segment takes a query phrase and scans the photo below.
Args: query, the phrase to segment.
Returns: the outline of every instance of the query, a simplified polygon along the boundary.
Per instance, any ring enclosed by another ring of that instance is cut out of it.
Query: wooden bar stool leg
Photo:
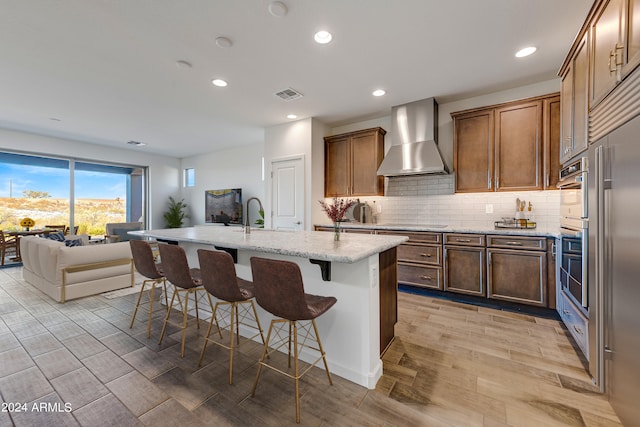
[[[258,364],[258,370],[252,391],[252,396],[255,396],[255,393],[260,376],[263,365],[264,360],[268,352],[268,346],[271,336],[273,328],[274,322],[272,321],[269,328],[267,338],[264,345],[264,349]]]
[[[172,296],[171,303],[169,306],[165,319],[158,344],[159,345],[161,345],[168,321],[171,311],[177,292],[175,289],[174,292]]]
[[[146,283],[146,281],[143,281],[142,286],[142,288],[139,294],[136,305],[134,311],[131,321],[130,326],[130,330],[133,326],[133,322],[134,323],[138,308],[139,308],[140,303],[144,290]]]
[[[233,302],[235,303],[231,303],[230,319],[229,332],[230,337],[229,340],[229,355],[230,359],[229,366],[229,384],[232,384],[233,361],[234,345],[234,319],[236,323],[236,327],[238,326],[237,311],[237,303]]]
[[[299,387],[299,377],[298,348],[298,344],[297,321],[290,321],[290,331],[293,324],[294,354],[294,359],[295,381],[295,392],[296,414],[296,423],[300,423],[300,410]]]
[[[316,340],[318,344],[319,350],[321,354],[330,385],[333,385],[332,379],[326,359],[325,353],[322,345],[320,337],[315,320],[316,319],[312,319],[312,323],[316,337]]]
[[[181,357],[184,357],[184,352],[186,336],[187,320],[188,303],[190,291],[187,291],[185,297],[185,301],[183,313],[182,335],[181,344]]]

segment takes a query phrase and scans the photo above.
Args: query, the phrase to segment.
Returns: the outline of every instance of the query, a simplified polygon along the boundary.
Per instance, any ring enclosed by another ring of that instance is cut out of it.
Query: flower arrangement
[[[20,221],[20,225],[26,229],[26,231],[29,231],[30,227],[32,227],[35,225],[35,221],[27,216]]]
[[[356,203],[353,199],[342,199],[334,197],[332,203],[328,203],[323,200],[318,201],[322,207],[322,209],[328,216],[332,220],[334,227],[334,240],[339,240],[340,236],[340,221],[343,220],[348,209]]]

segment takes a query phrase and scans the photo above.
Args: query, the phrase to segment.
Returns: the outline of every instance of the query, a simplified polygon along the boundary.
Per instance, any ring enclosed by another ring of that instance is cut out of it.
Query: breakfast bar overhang
[[[191,266],[198,267],[197,250],[201,248],[225,250],[233,254],[238,276],[247,280],[253,280],[249,259],[254,256],[292,261],[299,265],[304,282],[305,292],[317,295],[337,297],[337,304],[317,321],[331,373],[373,390],[382,374],[381,354],[393,339],[397,313],[397,246],[406,241],[409,237],[400,236],[352,234],[343,233],[339,241],[334,241],[333,233],[314,231],[275,231],[263,229],[253,229],[247,234],[239,227],[207,226],[182,228],[136,231],[129,234],[154,238],[161,242],[178,244],[184,248]],[[261,324],[266,325],[272,320],[272,315],[258,307]],[[301,358],[309,363],[314,360],[314,355],[302,353]],[[200,311],[209,311],[208,301],[201,301]]]

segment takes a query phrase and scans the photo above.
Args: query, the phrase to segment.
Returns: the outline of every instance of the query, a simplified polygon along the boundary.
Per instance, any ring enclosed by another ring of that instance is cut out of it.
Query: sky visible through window
[[[0,163],[0,197],[11,197],[18,198],[23,197],[23,191],[31,191],[46,192],[53,198],[69,198],[69,171],[64,169],[30,166],[5,163]],[[127,194],[127,175],[89,171],[77,171],[75,173],[75,198],[80,199],[125,199]]]

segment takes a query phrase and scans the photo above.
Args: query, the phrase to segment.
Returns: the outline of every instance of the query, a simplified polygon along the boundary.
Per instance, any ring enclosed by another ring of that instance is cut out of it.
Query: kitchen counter
[[[334,242],[333,237],[324,233],[301,231],[276,231],[265,229],[252,229],[250,234],[245,234],[241,227],[196,226],[183,228],[135,231],[128,234],[151,237],[158,239],[181,242],[198,243],[233,249],[248,250],[320,260],[344,263],[354,263],[397,246],[409,239],[403,236],[374,236],[353,234],[341,235],[340,242]]]
[[[369,223],[346,222],[341,224],[341,228],[387,230],[410,231],[419,231],[457,233],[484,234],[518,235],[523,236],[539,236],[556,238],[560,237],[560,232],[559,227],[551,227],[539,226],[534,229],[514,229],[508,228],[456,226],[429,224],[415,224],[381,223],[377,224]],[[332,223],[318,224],[316,226],[327,227],[332,227]]]
[[[262,229],[252,229],[250,234],[244,234],[241,227],[197,226],[185,228],[136,231],[128,234],[151,237],[178,244],[185,249],[190,266],[195,267],[199,265],[197,253],[198,249],[222,249],[234,253],[236,262],[236,274],[243,279],[252,280],[250,259],[255,256],[294,262],[300,267],[306,292],[311,294],[337,297],[337,303],[316,321],[327,357],[328,364],[332,373],[370,389],[374,388],[382,373],[381,353],[393,339],[397,313],[397,246],[409,239],[404,236],[389,236],[348,233],[341,235],[340,241],[333,241],[333,233],[300,231],[274,231]],[[199,310],[202,318],[210,317],[211,311],[207,298],[201,294],[199,301]],[[273,319],[272,315],[258,306],[258,315],[264,328]],[[301,359],[311,363],[318,356],[314,353],[301,352]],[[247,331],[240,328],[240,335],[252,336],[254,331]],[[171,283],[167,283],[168,293],[173,291]],[[328,267],[329,276],[324,275]],[[193,307],[189,313],[195,314]]]

